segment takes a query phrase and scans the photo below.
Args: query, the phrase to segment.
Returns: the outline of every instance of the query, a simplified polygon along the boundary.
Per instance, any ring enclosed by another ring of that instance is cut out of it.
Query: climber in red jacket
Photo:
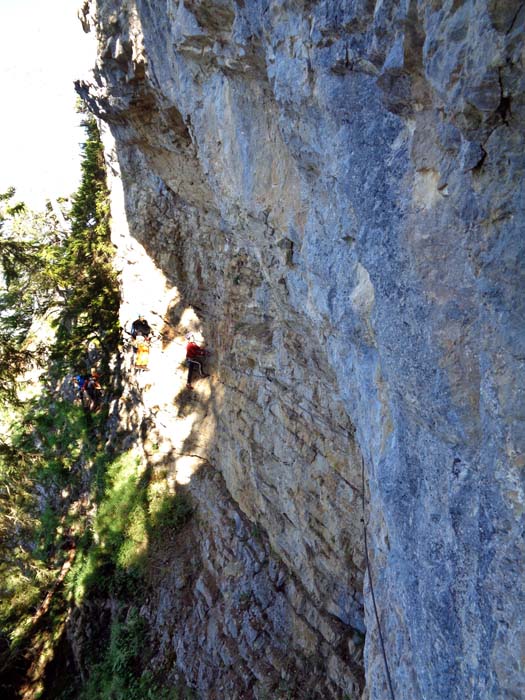
[[[203,372],[203,359],[208,355],[208,351],[194,342],[192,334],[188,334],[185,338],[189,341],[186,347],[186,363],[188,367],[187,387],[193,389],[192,382],[193,373],[198,370],[202,377],[208,377],[209,375]]]

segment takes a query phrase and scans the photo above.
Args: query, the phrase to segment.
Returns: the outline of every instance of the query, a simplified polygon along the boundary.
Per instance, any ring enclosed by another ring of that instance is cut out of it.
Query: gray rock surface
[[[174,664],[203,697],[285,697],[359,697],[362,690],[357,639],[365,631],[366,696],[375,699],[390,698],[365,566],[361,519],[361,458],[365,463],[368,536],[374,590],[396,700],[515,698],[525,695],[523,548],[525,403],[523,397],[524,325],[524,3],[510,1],[356,0],[180,0],[102,0],[84,5],[83,20],[98,32],[99,55],[93,84],[77,87],[95,113],[108,123],[115,141],[113,169],[123,177],[122,219],[115,198],[115,238],[122,260],[123,315],[141,302],[165,333],[162,361],[173,369],[173,387],[160,399],[151,384],[142,386],[152,432],[171,445],[169,467],[176,482],[182,480],[178,457],[196,452],[221,476],[205,478],[189,466],[189,485],[203,514],[189,566],[197,567],[186,585],[173,574],[146,613],[172,651]],[[189,329],[199,333],[213,350],[210,383],[200,382],[194,403],[184,401],[182,338]],[[248,520],[262,535],[260,560],[243,534]],[[193,414],[192,430],[179,445],[175,431]],[[173,610],[186,610],[181,625],[168,622]],[[156,275],[151,285],[143,275],[146,268]]]

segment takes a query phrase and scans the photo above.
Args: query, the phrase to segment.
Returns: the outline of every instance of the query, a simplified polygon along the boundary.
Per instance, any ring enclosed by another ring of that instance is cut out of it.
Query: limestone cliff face
[[[159,663],[166,660],[205,698],[325,698],[390,697],[363,546],[363,487],[372,580],[395,699],[520,698],[525,692],[523,665],[523,489],[525,405],[523,398],[524,324],[524,4],[516,1],[350,0],[101,0],[83,5],[83,20],[97,31],[99,47],[95,84],[79,87],[94,112],[109,124],[114,141],[114,227],[121,263],[124,321],[141,307],[165,337],[152,354],[151,375],[129,382],[128,429],[136,437],[139,424],[146,454],[171,483],[187,483],[199,508],[183,542],[168,543],[156,595],[142,610],[157,633]],[[212,348],[210,380],[198,381],[193,396],[184,390],[184,332],[194,330]]]

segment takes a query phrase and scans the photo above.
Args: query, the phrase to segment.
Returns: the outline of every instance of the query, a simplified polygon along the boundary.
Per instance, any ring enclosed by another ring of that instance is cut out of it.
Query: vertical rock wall
[[[395,699],[511,698],[523,695],[523,539],[524,346],[523,37],[525,6],[521,2],[392,0],[179,0],[100,0],[83,5],[83,20],[97,31],[99,51],[94,83],[78,87],[95,113],[108,123],[115,141],[115,172],[122,175],[125,227],[115,233],[122,259],[123,318],[140,304],[165,335],[154,375],[138,384],[146,443],[164,446],[156,459],[174,482],[187,483],[200,506],[184,552],[167,558],[156,599],[144,611],[159,632],[159,660],[172,654],[173,666],[205,697],[359,697],[363,688],[360,641],[366,628],[366,688],[370,698],[390,698],[365,566],[361,518],[364,485],[373,584]],[[195,330],[212,347],[211,376],[188,398],[182,369],[184,332]]]

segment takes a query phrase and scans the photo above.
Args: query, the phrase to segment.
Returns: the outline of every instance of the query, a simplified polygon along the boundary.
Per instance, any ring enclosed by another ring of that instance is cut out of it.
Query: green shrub
[[[104,590],[127,597],[127,591],[138,593],[147,566],[149,550],[152,542],[168,532],[173,536],[188,521],[193,511],[190,499],[185,493],[166,494],[165,481],[150,483],[150,471],[142,466],[140,459],[131,450],[109,461],[106,456],[99,455],[96,467],[96,491],[97,511],[92,523],[90,536],[84,536],[84,547],[80,549],[68,580],[69,590],[78,604],[89,592],[101,594]]]
[[[169,530],[174,535],[188,521],[194,511],[189,496],[182,492],[175,493],[177,494],[164,496],[157,505],[152,514],[152,529],[162,534]]]
[[[147,646],[147,629],[136,608],[131,608],[124,620],[114,620],[111,625],[108,644],[93,665],[88,681],[80,693],[79,700],[95,700],[99,699],[126,700],[177,700],[178,694],[175,689],[162,688],[151,672],[143,671],[145,663],[144,653]]]

